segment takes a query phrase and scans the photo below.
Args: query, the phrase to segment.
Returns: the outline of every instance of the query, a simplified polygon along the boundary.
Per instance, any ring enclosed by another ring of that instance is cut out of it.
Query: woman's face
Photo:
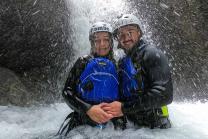
[[[108,55],[111,49],[110,47],[111,43],[111,40],[108,32],[97,32],[96,34],[95,32],[94,45],[94,53],[95,53],[99,56],[104,56]]]

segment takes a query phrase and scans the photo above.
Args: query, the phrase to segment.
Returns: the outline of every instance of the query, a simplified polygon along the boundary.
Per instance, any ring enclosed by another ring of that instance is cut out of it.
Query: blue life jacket
[[[102,57],[97,57],[99,58],[94,58],[90,59],[86,67],[82,73],[80,77],[80,81],[77,88],[78,92],[83,100],[89,103],[94,104],[98,104],[102,102],[111,102],[117,100],[118,100],[118,76],[115,64],[111,61],[107,59]]]
[[[144,81],[142,75],[142,66],[140,61],[137,61],[134,65],[131,58],[132,57],[126,56],[121,61],[120,67],[120,71],[121,81],[120,79],[121,87],[121,94],[123,98],[124,99],[128,101],[137,100],[137,99],[144,91]],[[158,116],[167,117],[169,116],[168,109],[169,108],[165,105],[160,108],[162,109],[158,109],[156,113]],[[141,49],[146,45],[141,45],[139,49]],[[139,60],[141,60],[141,55],[140,58]]]
[[[138,83],[137,75],[139,75],[141,76],[141,70],[136,69],[130,57],[127,56],[123,58],[122,61],[120,69],[121,77],[121,92],[124,98],[127,99],[136,99],[136,96],[140,94],[137,93],[142,90],[140,89],[144,89],[144,85],[143,81],[139,82]],[[143,77],[139,77],[141,78]]]

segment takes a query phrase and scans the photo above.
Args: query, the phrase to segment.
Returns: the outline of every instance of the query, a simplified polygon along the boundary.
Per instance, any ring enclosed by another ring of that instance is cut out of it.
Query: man
[[[125,119],[120,118],[116,118],[112,119],[112,115],[105,112],[102,108],[103,104],[102,102],[109,103],[119,99],[118,88],[118,79],[117,70],[113,56],[113,44],[112,27],[108,23],[102,22],[96,22],[91,28],[89,34],[89,38],[91,45],[91,54],[83,57],[78,58],[78,59],[73,66],[70,72],[67,80],[62,94],[70,108],[74,110],[74,112],[70,113],[62,125],[58,133],[67,135],[69,131],[78,126],[83,125],[89,125],[95,127],[103,128],[110,119],[113,123],[115,128],[125,128]],[[66,120],[69,120],[68,123]]]
[[[147,45],[141,38],[142,36],[142,32],[138,18],[130,14],[126,14],[118,19],[114,33],[114,37],[118,42],[118,46],[125,51],[126,56],[119,61],[119,65],[120,73],[119,71],[120,81],[120,89],[123,100],[122,102],[115,101],[109,104],[106,104],[103,108],[107,113],[111,114],[115,117],[123,116],[127,116],[128,120],[133,121],[136,125],[148,127],[152,129],[155,128],[170,128],[171,126],[168,113],[167,105],[171,103],[173,98],[173,90],[170,69],[168,65],[168,61],[164,54],[159,50],[152,46]]]

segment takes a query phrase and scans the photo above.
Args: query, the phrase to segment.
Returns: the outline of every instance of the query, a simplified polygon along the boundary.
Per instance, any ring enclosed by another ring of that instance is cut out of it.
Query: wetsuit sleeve
[[[158,108],[171,103],[173,99],[173,89],[171,75],[170,70],[166,56],[159,50],[155,48],[150,47],[144,52],[142,64],[144,69],[144,77],[145,89],[143,94],[139,96],[137,100],[125,102],[122,103],[122,110],[124,114],[127,113],[135,113],[140,111],[144,111],[149,109]]]
[[[81,99],[76,91],[76,87],[79,81],[80,80],[78,80],[87,63],[87,60],[84,58],[79,58],[75,63],[71,70],[70,71],[66,82],[64,88],[62,92],[62,96],[63,96],[66,102],[70,108],[79,113],[85,113],[90,109],[91,105],[85,102]]]

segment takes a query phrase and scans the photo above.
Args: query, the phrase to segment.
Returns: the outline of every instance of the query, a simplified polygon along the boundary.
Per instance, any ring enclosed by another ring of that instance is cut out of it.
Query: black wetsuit
[[[62,94],[66,102],[69,106],[70,108],[74,110],[74,112],[69,115],[70,120],[68,124],[68,128],[66,128],[67,131],[66,134],[71,130],[76,127],[80,125],[84,125],[97,126],[98,124],[90,119],[86,112],[91,108],[92,104],[87,103],[81,99],[81,96],[76,92],[76,88],[79,83],[79,80],[80,76],[84,70],[89,60],[90,59],[97,56],[93,56],[89,55],[87,56],[81,57],[76,61],[69,74]],[[126,125],[126,122],[124,117],[120,118],[115,118],[111,120],[113,123],[115,128],[117,128],[124,129]],[[107,57],[106,57],[115,63],[115,60],[111,58],[108,58],[111,56]],[[63,133],[65,129],[62,128],[63,130],[59,132]]]
[[[126,54],[131,58],[133,65],[141,65],[141,71],[139,75],[141,78],[137,80],[142,80],[144,83],[144,87],[142,93],[134,92],[134,93],[138,94],[136,99],[128,100],[124,97],[123,98],[122,107],[122,111],[127,117],[130,121],[132,121],[139,126],[147,126],[151,128],[159,127],[160,128],[169,128],[171,125],[168,117],[161,116],[161,107],[171,103],[173,99],[173,89],[171,75],[170,70],[166,56],[158,49],[155,47],[147,45],[143,40],[140,40],[138,44],[133,47],[131,51]],[[121,67],[121,59],[119,62],[119,67]]]

